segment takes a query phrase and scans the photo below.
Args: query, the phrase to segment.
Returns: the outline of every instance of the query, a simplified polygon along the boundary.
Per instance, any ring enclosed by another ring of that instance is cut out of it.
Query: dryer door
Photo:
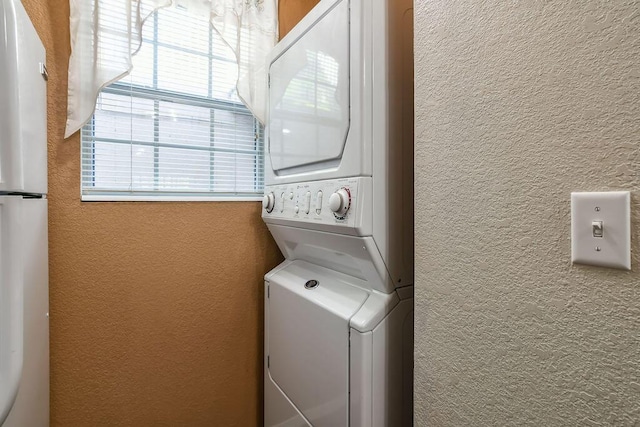
[[[270,279],[267,306],[267,349],[269,374],[288,398],[314,427],[331,427],[348,426],[349,416],[349,320],[369,297],[367,292],[344,281],[345,276],[304,262],[296,261],[274,274]],[[310,279],[318,282],[316,287],[304,287]]]
[[[349,6],[348,0],[340,0],[318,20],[270,65],[269,116],[267,129],[269,142],[268,147],[271,165],[275,173],[308,165],[327,167],[338,165],[345,146],[350,123]]]

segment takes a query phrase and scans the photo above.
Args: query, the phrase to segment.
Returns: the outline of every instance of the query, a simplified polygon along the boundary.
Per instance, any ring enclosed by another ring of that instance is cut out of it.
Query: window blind
[[[191,15],[176,7],[161,9],[151,15],[143,27],[141,48],[133,58],[133,70],[130,75],[104,88],[99,95],[94,115],[81,132],[82,200],[232,199],[258,200],[262,195],[264,183],[263,156],[263,130],[260,124],[240,101],[236,93],[237,67],[233,53],[212,28],[207,19]],[[106,22],[115,33],[122,30],[122,22]]]

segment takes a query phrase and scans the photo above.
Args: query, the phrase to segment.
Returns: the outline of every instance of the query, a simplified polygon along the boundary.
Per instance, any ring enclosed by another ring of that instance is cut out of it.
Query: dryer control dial
[[[331,211],[333,211],[336,217],[341,218],[345,217],[350,207],[351,203],[351,195],[349,189],[345,187],[343,187],[332,194],[329,199],[329,207]]]
[[[272,193],[266,194],[263,198],[263,207],[269,214],[273,211],[275,204],[275,196],[273,192],[270,192]]]

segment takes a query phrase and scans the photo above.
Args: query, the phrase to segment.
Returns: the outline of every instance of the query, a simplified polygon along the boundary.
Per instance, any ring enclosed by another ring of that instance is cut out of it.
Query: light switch
[[[603,238],[603,231],[604,233],[603,226],[603,221],[593,221],[592,224],[592,233],[593,237]]]
[[[630,193],[626,191],[616,192],[575,192],[571,194],[571,218],[572,262],[576,263],[631,270],[630,240]]]

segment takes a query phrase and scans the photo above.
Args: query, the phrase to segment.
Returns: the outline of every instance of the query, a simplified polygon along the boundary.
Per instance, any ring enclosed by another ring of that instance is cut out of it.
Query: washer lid
[[[271,63],[269,73],[269,115],[267,128],[269,157],[274,171],[327,162],[339,162],[345,146],[350,121],[349,52],[349,0],[339,0],[330,10],[314,23],[286,50]]]
[[[303,262],[297,261],[270,276],[269,294],[267,306],[267,353],[269,357],[269,372],[274,381],[312,425],[334,427],[348,425],[349,385],[349,321],[367,299],[370,294],[345,280],[345,275]]]

